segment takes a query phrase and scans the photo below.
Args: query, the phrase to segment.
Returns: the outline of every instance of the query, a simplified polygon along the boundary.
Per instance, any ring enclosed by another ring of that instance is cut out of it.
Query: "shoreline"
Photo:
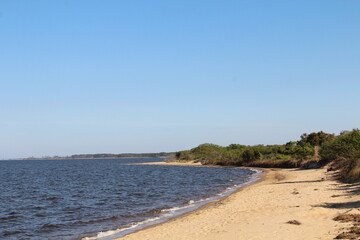
[[[133,226],[100,232],[97,236],[90,236],[81,239],[86,240],[93,240],[98,239],[105,240],[122,239],[128,235],[167,223],[179,218],[186,216],[201,209],[207,208],[207,207],[217,203],[222,200],[230,196],[236,192],[242,189],[252,185],[262,180],[264,171],[257,168],[242,168],[251,170],[255,173],[245,182],[240,184],[237,184],[217,194],[194,202],[184,206],[174,208],[178,210],[165,209],[165,213],[169,210],[173,213],[167,216],[167,212],[163,216],[147,219],[141,222],[138,222]],[[198,162],[147,162],[143,163],[129,163],[125,165],[158,165],[177,166],[208,167],[222,168],[221,166],[217,166],[203,165]]]
[[[23,161],[42,160],[80,160],[85,159],[83,160],[88,160],[99,159],[97,160],[103,159],[105,160],[110,159],[135,159],[140,158],[138,159],[148,158],[152,158],[165,159],[170,158],[166,156],[154,157],[139,157],[133,156],[131,157],[108,157],[90,158],[61,158],[63,157],[55,158],[31,158],[7,159],[3,159],[0,161],[14,161],[18,160]]]
[[[121,237],[112,238],[110,239],[117,240],[121,240],[128,239],[129,235],[131,239],[137,240],[137,233],[151,229],[156,228],[165,224],[171,223],[180,219],[185,218],[194,214],[198,215],[197,212],[211,208],[219,205],[228,198],[237,193],[242,191],[247,188],[252,187],[252,186],[260,183],[266,179],[266,174],[270,171],[270,169],[255,167],[240,167],[238,168],[261,170],[261,173],[257,173],[258,175],[256,181],[246,183],[245,185],[239,187],[235,191],[216,200],[208,202],[200,206],[195,209],[170,218],[163,222],[152,224],[131,232]],[[199,162],[193,163],[195,162],[151,162],[147,163],[129,163],[132,165],[157,165],[180,166],[186,166],[207,167],[221,167],[223,166],[207,165],[203,165]],[[193,240],[191,237],[189,240]],[[177,239],[176,237],[173,239]]]
[[[260,179],[249,185],[241,187],[234,192],[214,202],[207,203],[194,210],[160,223],[137,230],[115,240],[160,239],[195,239],[199,240],[218,239],[226,240],[253,239],[333,239],[345,228],[350,226],[350,223],[342,223],[331,220],[338,215],[347,212],[360,213],[359,204],[360,196],[349,194],[352,185],[339,183],[332,179],[331,173],[327,173],[325,169],[300,170],[296,169],[261,169]],[[142,164],[149,165],[196,166],[204,166],[199,163],[158,162]],[[294,220],[298,221],[299,225],[290,224],[286,222]]]
[[[136,163],[127,163],[127,165],[159,165],[176,166],[201,166],[206,167],[208,166],[203,165],[199,162],[167,162],[163,161],[161,162],[154,162]]]

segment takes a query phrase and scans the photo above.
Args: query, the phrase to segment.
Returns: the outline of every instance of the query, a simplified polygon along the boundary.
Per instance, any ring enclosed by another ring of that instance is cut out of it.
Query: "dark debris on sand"
[[[335,239],[351,239],[351,240],[355,239],[359,240],[360,238],[360,214],[343,214],[338,216],[333,219],[334,221],[345,222],[353,222],[354,225],[346,232],[343,232],[338,235]]]
[[[296,225],[301,225],[301,223],[299,221],[295,220],[291,220],[285,223]]]

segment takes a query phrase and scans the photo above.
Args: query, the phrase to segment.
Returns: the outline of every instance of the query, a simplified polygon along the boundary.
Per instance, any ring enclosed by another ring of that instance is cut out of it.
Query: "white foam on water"
[[[94,236],[82,238],[82,240],[111,240],[122,237],[126,235],[149,226],[165,222],[172,218],[176,217],[188,212],[195,210],[201,206],[205,205],[207,203],[216,201],[220,199],[225,196],[229,195],[237,190],[242,187],[253,184],[255,182],[259,179],[259,176],[262,171],[257,169],[249,169],[255,172],[250,178],[247,182],[240,184],[234,184],[233,187],[227,187],[224,191],[219,193],[214,196],[194,201],[195,200],[189,200],[187,205],[170,208],[161,210],[160,216],[144,220],[144,221],[133,223],[129,226],[122,228],[101,232]]]

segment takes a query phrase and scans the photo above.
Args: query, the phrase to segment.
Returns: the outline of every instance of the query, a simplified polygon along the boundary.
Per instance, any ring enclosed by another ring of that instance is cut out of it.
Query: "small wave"
[[[45,209],[45,207],[37,206],[36,206],[31,209],[36,210],[40,210]]]
[[[0,221],[3,221],[15,219],[19,218],[19,216],[13,215],[5,217],[0,217]]]
[[[59,225],[53,224],[46,224],[42,225],[38,230],[37,228],[36,232],[41,233],[46,233],[54,231],[56,229],[58,229],[62,227],[64,225],[60,224]]]
[[[44,214],[40,214],[38,213],[33,216],[37,217],[48,217]]]
[[[134,222],[131,226],[119,229],[106,231],[104,232],[100,232],[95,236],[82,238],[82,240],[93,240],[104,239],[104,240],[111,236],[111,240],[112,239],[116,236],[116,237],[120,237],[133,231],[138,227],[141,226],[145,227],[146,226],[150,223],[156,221],[160,219],[160,217],[156,217],[154,218],[148,219],[141,222],[135,223]],[[119,234],[120,233],[124,233],[124,234],[120,236],[116,235]]]
[[[42,228],[47,228],[45,229],[50,228],[57,228],[58,226],[59,225],[49,224],[44,224],[44,225],[40,227]]]
[[[21,231],[4,231],[1,236],[5,237],[9,237],[9,236],[18,234],[22,234],[25,232]]]
[[[48,200],[53,201],[58,199],[58,197],[56,196],[50,196],[48,197],[44,200]]]
[[[77,221],[72,224],[75,225],[88,225],[96,223],[100,223],[104,222],[113,221],[117,220],[119,217],[127,217],[129,216],[122,215],[120,216],[113,216],[105,218],[98,219],[94,220],[84,221]]]
[[[163,212],[164,208],[165,209],[171,208],[169,206],[165,206],[163,207],[152,209],[151,210],[135,215],[140,217],[153,216],[155,214],[161,214],[159,213]]]
[[[145,195],[144,193],[139,192],[135,193],[129,194],[129,196],[141,197]]]

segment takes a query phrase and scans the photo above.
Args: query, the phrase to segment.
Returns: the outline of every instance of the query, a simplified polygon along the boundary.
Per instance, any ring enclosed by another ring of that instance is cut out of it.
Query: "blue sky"
[[[347,129],[358,128],[360,121],[360,0],[244,1],[155,1],[78,1],[25,1],[1,0],[0,8],[0,159],[52,155],[68,155],[80,153],[109,153],[174,151],[192,148],[204,142],[226,145],[232,143],[251,144],[279,144],[298,139],[303,132],[324,131],[334,133]]]

